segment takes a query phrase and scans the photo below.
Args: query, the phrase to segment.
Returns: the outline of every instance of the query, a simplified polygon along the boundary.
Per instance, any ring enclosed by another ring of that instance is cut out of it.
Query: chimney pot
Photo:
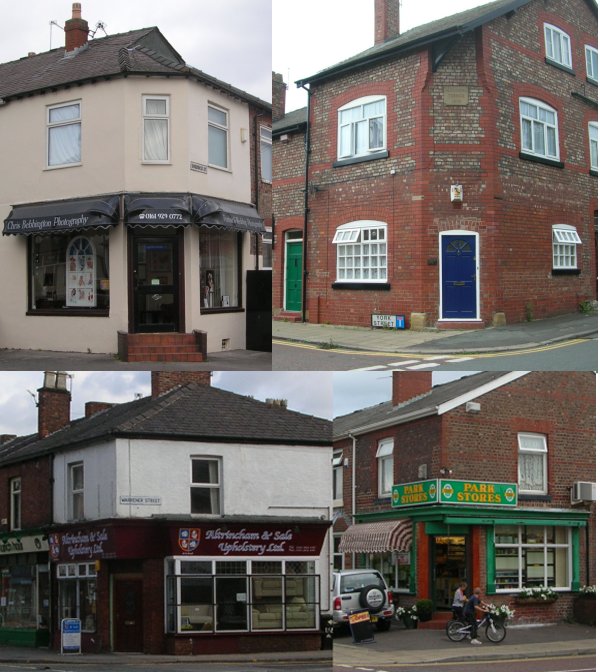
[[[374,44],[377,45],[394,38],[399,35],[399,27],[400,17],[399,0],[374,0]]]
[[[68,383],[71,377],[68,373],[59,371],[45,371],[43,387],[38,390],[38,433],[41,439],[63,428],[70,424],[70,412],[71,394],[68,388]]]
[[[65,50],[67,53],[79,48],[87,44],[88,40],[89,27],[87,21],[81,18],[81,3],[73,3],[72,8],[72,18],[67,20],[64,27],[65,35]]]

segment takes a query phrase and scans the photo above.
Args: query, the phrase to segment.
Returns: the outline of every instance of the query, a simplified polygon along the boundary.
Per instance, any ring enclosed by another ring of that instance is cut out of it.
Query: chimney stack
[[[285,410],[287,409],[288,401],[285,399],[266,398],[265,402],[268,408],[279,408]]]
[[[90,401],[85,403],[85,418],[89,418],[98,413],[111,408],[116,404],[106,402]]]
[[[392,405],[396,406],[416,397],[421,396],[431,391],[432,387],[432,372],[406,372],[394,371],[392,383]]]
[[[64,31],[65,33],[65,50],[67,53],[79,48],[87,44],[88,40],[89,27],[87,21],[81,18],[81,3],[72,3],[72,18],[65,21]]]
[[[68,388],[69,374],[61,371],[45,371],[43,387],[38,390],[38,437],[43,438],[69,425],[70,421],[70,412],[71,394]]]
[[[378,45],[396,37],[399,35],[399,25],[400,19],[399,0],[374,0],[374,44]]]
[[[152,398],[156,398],[176,387],[191,383],[202,385],[210,386],[212,372],[208,371],[151,371],[151,394]]]
[[[272,72],[272,118],[274,122],[284,117],[285,113],[286,95],[287,85],[284,83],[282,74]]]

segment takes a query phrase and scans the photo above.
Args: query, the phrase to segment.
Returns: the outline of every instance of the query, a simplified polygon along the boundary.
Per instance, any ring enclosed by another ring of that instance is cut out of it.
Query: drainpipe
[[[351,514],[352,524],[355,524],[356,508],[356,437],[349,433],[348,436],[352,441],[352,461],[351,484]],[[352,569],[355,569],[356,563],[356,558],[355,553],[352,553]]]
[[[307,237],[309,209],[308,205],[309,189],[309,167],[311,147],[310,144],[310,124],[311,102],[312,91],[303,84],[302,87],[306,90],[308,95],[305,143],[305,174],[304,197],[304,215],[303,238],[302,277],[302,315],[301,319],[302,323],[306,323],[306,289],[307,267]]]
[[[264,116],[264,112],[260,112],[254,116],[254,126],[255,152],[254,168],[255,188],[254,201],[258,210],[259,184],[259,169],[260,147],[260,139],[258,119],[259,117]],[[255,270],[259,271],[259,256],[258,252],[259,246],[259,234],[255,232]]]

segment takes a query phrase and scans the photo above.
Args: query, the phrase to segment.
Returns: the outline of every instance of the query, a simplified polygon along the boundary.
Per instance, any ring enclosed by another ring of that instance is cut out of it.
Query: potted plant
[[[433,604],[432,600],[428,599],[422,599],[417,601],[416,606],[416,610],[419,620],[423,622],[431,620],[433,612]]]
[[[399,606],[396,611],[396,616],[398,620],[402,621],[407,629],[413,629],[418,627],[418,621],[417,608],[415,604],[409,607],[405,607]]]
[[[583,586],[579,592],[573,603],[573,615],[576,622],[592,626],[595,625],[596,617],[596,606],[595,599],[596,595],[595,586]]]
[[[503,624],[514,616],[514,611],[511,610],[508,605],[504,604],[500,605],[491,604],[490,607],[490,614],[495,623]]]

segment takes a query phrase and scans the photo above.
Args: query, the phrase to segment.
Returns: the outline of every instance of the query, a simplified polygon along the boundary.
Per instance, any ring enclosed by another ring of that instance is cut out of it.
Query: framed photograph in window
[[[214,270],[210,269],[205,271],[204,294],[203,305],[210,308],[214,306]]]
[[[230,298],[228,295],[224,295],[222,298],[222,306],[225,307],[229,307],[230,305]]]

